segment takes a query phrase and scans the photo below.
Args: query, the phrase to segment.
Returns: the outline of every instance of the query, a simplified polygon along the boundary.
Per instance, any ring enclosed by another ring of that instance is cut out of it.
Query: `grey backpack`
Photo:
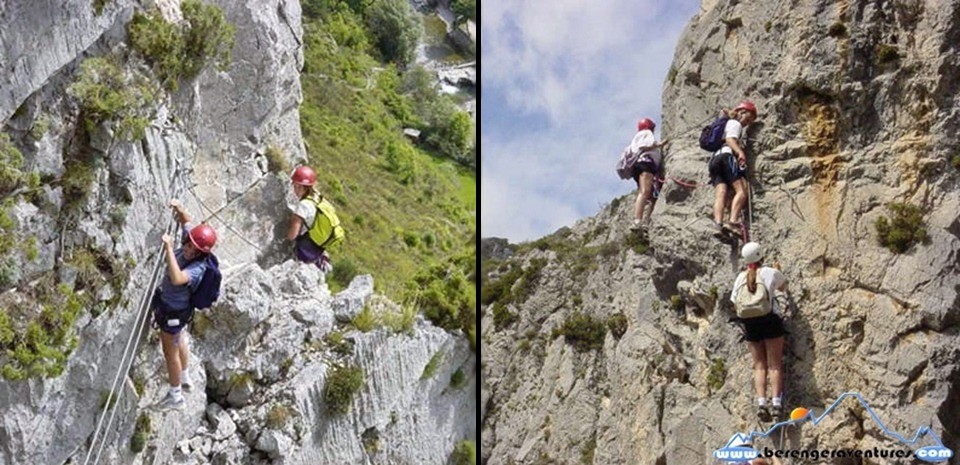
[[[763,283],[758,280],[756,284],[756,292],[751,293],[746,283],[739,288],[735,296],[735,304],[737,316],[743,319],[761,317],[771,313],[772,307],[767,289]]]
[[[632,152],[629,144],[624,150],[620,157],[616,170],[619,176],[623,180],[632,179],[632,174],[633,167],[639,158],[639,154]]]

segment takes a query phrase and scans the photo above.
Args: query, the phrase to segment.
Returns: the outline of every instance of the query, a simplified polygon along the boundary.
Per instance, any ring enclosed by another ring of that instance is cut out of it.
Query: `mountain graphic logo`
[[[917,447],[922,438],[927,438],[932,444],[914,449],[914,456],[918,459],[932,463],[948,461],[954,455],[952,450],[944,446],[941,440],[930,427],[920,427],[910,440],[887,428],[859,393],[848,392],[843,394],[819,416],[815,416],[813,410],[809,410],[806,416],[776,423],[765,432],[755,431],[748,433],[735,433],[723,447],[714,451],[714,458],[724,462],[736,463],[741,462],[747,462],[759,456],[759,452],[750,446],[756,439],[768,437],[783,426],[794,425],[808,420],[815,426],[822,422],[845,398],[852,397],[857,399],[877,425],[886,435],[894,438],[906,445],[913,447]]]

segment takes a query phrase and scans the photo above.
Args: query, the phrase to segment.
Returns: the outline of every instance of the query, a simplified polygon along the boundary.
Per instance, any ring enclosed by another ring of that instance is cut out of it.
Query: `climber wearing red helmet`
[[[635,203],[635,219],[630,228],[635,231],[643,231],[649,224],[663,177],[662,154],[659,148],[669,144],[667,140],[658,143],[653,132],[656,126],[652,119],[646,117],[639,120],[637,126],[638,131],[635,135],[629,147],[630,152],[638,156],[632,168],[632,177],[637,184],[638,194]],[[649,212],[644,216],[648,202],[650,205]]]
[[[169,204],[183,230],[184,239],[181,247],[174,249],[171,236],[165,233],[162,238],[167,266],[165,274],[153,297],[152,304],[155,324],[160,328],[160,338],[169,377],[170,392],[159,404],[165,408],[179,408],[185,402],[181,389],[189,390],[193,387],[187,368],[189,353],[186,340],[182,335],[194,314],[191,298],[198,287],[210,263],[206,258],[216,243],[217,235],[213,228],[205,224],[196,225],[191,227],[189,214],[185,211],[179,200],[171,199]]]
[[[744,100],[732,110],[724,129],[724,146],[713,155],[709,162],[710,183],[715,186],[714,220],[715,235],[719,236],[726,232],[740,234],[741,229],[740,218],[741,212],[747,201],[748,189],[746,177],[747,158],[741,142],[744,136],[745,128],[757,118],[757,106],[749,100]],[[724,211],[727,203],[728,192],[732,188],[734,193],[730,208],[729,221],[723,222]]]
[[[286,238],[295,243],[294,254],[298,260],[316,265],[324,273],[332,271],[332,265],[326,249],[337,244],[342,240],[343,232],[332,204],[315,190],[316,172],[308,166],[299,166],[291,176],[293,193],[296,198],[289,206],[292,213]]]

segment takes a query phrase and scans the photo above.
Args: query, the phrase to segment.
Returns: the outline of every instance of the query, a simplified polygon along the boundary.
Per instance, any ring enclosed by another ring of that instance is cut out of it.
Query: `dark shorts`
[[[632,172],[632,177],[635,181],[639,183],[639,176],[645,172],[650,173],[656,175],[657,172],[655,164],[651,161],[639,161],[633,165]]]
[[[194,308],[189,308],[181,310],[172,309],[163,302],[160,297],[159,289],[154,292],[151,304],[153,311],[154,323],[164,332],[172,335],[176,335],[188,325],[192,319],[194,312]]]
[[[740,169],[738,165],[736,155],[725,153],[720,153],[713,156],[710,160],[708,164],[710,180],[710,184],[715,186],[722,183],[732,186],[732,183],[738,179],[745,177],[745,171]]]
[[[780,316],[775,313],[771,313],[761,317],[741,319],[745,332],[744,340],[751,342],[758,342],[763,340],[772,339],[783,336],[787,334]]]
[[[325,250],[315,243],[309,236],[309,234],[303,234],[296,239],[295,244],[295,255],[298,260],[305,263],[317,263]]]

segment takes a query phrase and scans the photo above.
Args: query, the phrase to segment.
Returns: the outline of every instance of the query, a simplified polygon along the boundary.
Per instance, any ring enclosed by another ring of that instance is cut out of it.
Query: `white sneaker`
[[[168,392],[165,398],[158,403],[159,407],[164,410],[171,409],[178,409],[182,408],[185,403],[185,399],[182,395],[176,396],[169,392]]]
[[[180,379],[181,383],[181,388],[185,391],[191,391],[193,387],[192,381],[187,371],[182,371]]]

